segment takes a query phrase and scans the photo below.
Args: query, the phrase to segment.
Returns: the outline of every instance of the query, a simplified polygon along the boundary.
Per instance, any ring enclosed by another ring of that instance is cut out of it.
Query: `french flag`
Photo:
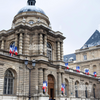
[[[12,46],[12,54],[14,54],[15,50],[15,46]]]
[[[10,47],[9,53],[11,54],[12,52],[12,44]]]
[[[78,66],[76,66],[76,71],[80,73],[80,67]]]
[[[15,55],[18,55],[17,47],[15,47]]]
[[[46,92],[47,82],[45,80],[43,83],[43,87],[42,88],[44,92]]]
[[[93,74],[96,78],[97,76],[97,75],[95,71]]]
[[[62,93],[64,93],[65,87],[64,83],[63,85],[62,83],[61,88]]]
[[[89,69],[85,69],[85,74],[88,75],[89,75]]]
[[[66,68],[69,69],[68,63],[65,63]]]

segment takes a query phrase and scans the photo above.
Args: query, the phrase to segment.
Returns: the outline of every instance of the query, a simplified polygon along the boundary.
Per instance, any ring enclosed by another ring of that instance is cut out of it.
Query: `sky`
[[[75,50],[80,49],[94,32],[97,30],[99,30],[100,32],[100,0],[36,0],[36,6],[37,6],[43,10],[49,18],[49,19],[51,23],[52,29],[55,31],[59,31],[63,33],[63,34],[66,38],[64,41],[64,55],[68,54],[75,53]],[[14,17],[18,12],[20,9],[27,5],[27,0],[0,0],[0,31],[4,29],[5,30],[7,30],[11,28],[12,22],[14,18]]]

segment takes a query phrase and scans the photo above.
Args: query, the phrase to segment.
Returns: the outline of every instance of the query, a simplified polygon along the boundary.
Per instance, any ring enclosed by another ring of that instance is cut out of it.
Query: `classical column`
[[[82,96],[80,97],[85,98],[86,98],[85,95],[85,84],[83,80],[82,83],[82,87],[83,85],[82,90],[82,94],[81,92]]]
[[[58,85],[59,91],[59,96],[61,96],[61,73],[59,71],[58,76],[58,83],[59,81]]]
[[[43,36],[44,35],[40,34],[40,46],[39,44],[40,48],[40,55],[43,55]]]
[[[44,55],[47,56],[47,35],[45,35],[44,38]]]
[[[26,32],[24,35],[24,40],[23,53],[25,55],[29,55],[29,36]]]
[[[94,98],[93,95],[93,87],[92,83],[89,84],[90,86],[89,90],[90,88],[90,98]]]
[[[43,94],[42,85],[43,87],[43,70],[44,69],[40,68],[38,70],[38,83],[39,81],[38,86],[39,94]]]
[[[75,83],[72,77],[69,81],[69,97],[75,97]]]
[[[44,69],[44,78],[43,78],[45,82],[46,80],[47,84],[48,86],[48,82],[47,71],[48,69]],[[46,92],[45,94],[47,95],[48,93],[48,87],[47,85]]]
[[[92,98],[93,94],[93,87],[92,82],[89,82],[89,84],[87,88],[88,94],[88,98]]]
[[[19,40],[19,54],[22,54],[22,44],[23,40],[22,33],[20,33]]]
[[[16,33],[15,38],[15,45],[17,48],[18,44],[18,35]]]
[[[75,97],[75,82],[72,78],[72,87],[73,97]]]
[[[61,61],[63,61],[63,41],[61,44]]]
[[[60,42],[57,42],[57,45],[58,49],[57,47],[58,53],[57,52],[58,60],[60,60]]]
[[[4,49],[4,40],[2,40],[1,49]]]
[[[77,90],[78,88],[78,97],[81,98],[82,96],[82,89],[81,91],[80,86],[82,86],[82,83],[81,80],[77,86],[78,86]]]

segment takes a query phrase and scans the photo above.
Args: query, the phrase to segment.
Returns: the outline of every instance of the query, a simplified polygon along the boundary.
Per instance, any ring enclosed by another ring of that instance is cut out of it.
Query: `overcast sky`
[[[76,51],[74,50],[80,49],[88,39],[95,31],[96,30],[100,30],[100,0],[36,0],[36,6],[37,6],[44,10],[44,11],[49,18],[51,23],[52,29],[55,31],[61,31],[66,38],[64,41],[64,54],[68,54],[73,53]],[[27,5],[27,0],[0,0],[0,31],[4,29],[7,30],[11,28],[13,17],[17,14],[20,9]]]

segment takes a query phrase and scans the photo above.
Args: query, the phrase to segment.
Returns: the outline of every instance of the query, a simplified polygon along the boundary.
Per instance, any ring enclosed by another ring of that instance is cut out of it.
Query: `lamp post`
[[[31,100],[31,70],[34,69],[36,62],[35,60],[32,60],[32,68],[30,68],[26,65],[28,65],[28,62],[27,57],[24,62],[26,66],[26,67],[29,71],[29,98],[28,96],[29,100]]]

